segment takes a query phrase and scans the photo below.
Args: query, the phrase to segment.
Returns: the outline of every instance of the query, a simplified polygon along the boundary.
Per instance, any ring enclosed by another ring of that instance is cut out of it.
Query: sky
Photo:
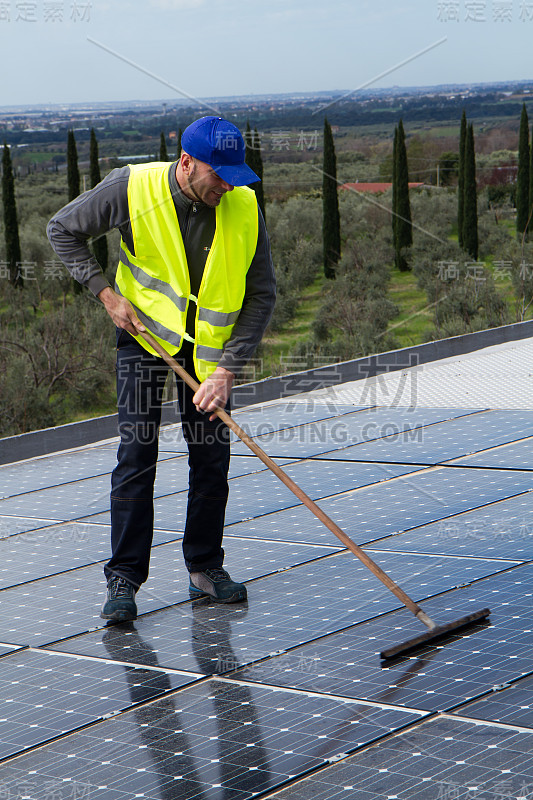
[[[533,78],[530,53],[533,30],[533,0],[325,0],[117,0],[0,0],[0,50],[4,76],[0,91],[0,106],[36,104],[172,99],[187,96],[199,98],[340,90],[348,92],[366,84],[381,88],[393,86],[424,86],[522,80]]]

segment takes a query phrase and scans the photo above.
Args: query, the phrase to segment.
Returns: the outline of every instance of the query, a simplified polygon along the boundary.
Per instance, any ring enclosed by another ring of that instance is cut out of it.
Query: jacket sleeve
[[[88,240],[92,237],[102,236],[114,228],[119,228],[127,245],[132,244],[131,227],[129,220],[127,192],[129,176],[129,165],[112,171],[95,188],[80,195],[59,211],[48,223],[47,233],[51,246],[74,278],[96,295],[104,288],[110,285],[101,268],[88,246]]]
[[[244,302],[230,338],[226,343],[219,365],[237,375],[241,372],[254,353],[262,338],[274,310],[276,295],[276,284],[269,239],[262,213],[258,207],[259,219],[257,249],[247,274]]]

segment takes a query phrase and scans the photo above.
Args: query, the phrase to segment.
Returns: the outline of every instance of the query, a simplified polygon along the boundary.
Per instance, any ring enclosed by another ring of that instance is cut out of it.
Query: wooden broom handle
[[[436,626],[415,602],[354,542],[261,448],[233,419],[225,410],[219,408],[214,412],[254,453],[345,546],[399,599],[402,603],[430,629]],[[175,359],[167,353],[148,331],[139,333],[173,370],[195,393],[200,386]]]

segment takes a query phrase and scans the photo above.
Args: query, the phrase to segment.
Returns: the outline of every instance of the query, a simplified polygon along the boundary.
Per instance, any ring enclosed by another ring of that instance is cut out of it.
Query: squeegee
[[[402,602],[427,629],[427,631],[400,644],[388,648],[380,652],[381,659],[389,659],[407,652],[485,619],[490,615],[490,609],[485,608],[442,625],[435,623],[368,555],[365,551],[356,544],[261,448],[223,409],[218,409],[214,412],[250,449],[351,552]],[[150,333],[146,332],[139,333],[173,370],[195,393],[200,386],[176,360],[166,352]]]

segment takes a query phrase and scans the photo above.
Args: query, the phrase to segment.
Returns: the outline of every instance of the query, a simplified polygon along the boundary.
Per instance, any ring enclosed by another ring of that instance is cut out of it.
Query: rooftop
[[[162,431],[155,503],[156,525],[150,578],[137,594],[140,613],[137,622],[106,626],[98,616],[105,588],[102,565],[109,555],[109,477],[115,461],[116,439],[0,467],[0,600],[0,674],[3,717],[0,721],[0,797],[108,800],[245,800],[256,797],[284,800],[356,800],[533,799],[533,583],[533,339],[526,339],[238,410],[233,417],[346,532],[440,624],[488,605],[492,619],[394,661],[381,663],[379,651],[425,630],[399,602],[239,441],[233,447],[225,546],[231,575],[248,583],[249,603],[225,607],[189,600],[181,550],[187,486],[186,450],[178,424]]]

